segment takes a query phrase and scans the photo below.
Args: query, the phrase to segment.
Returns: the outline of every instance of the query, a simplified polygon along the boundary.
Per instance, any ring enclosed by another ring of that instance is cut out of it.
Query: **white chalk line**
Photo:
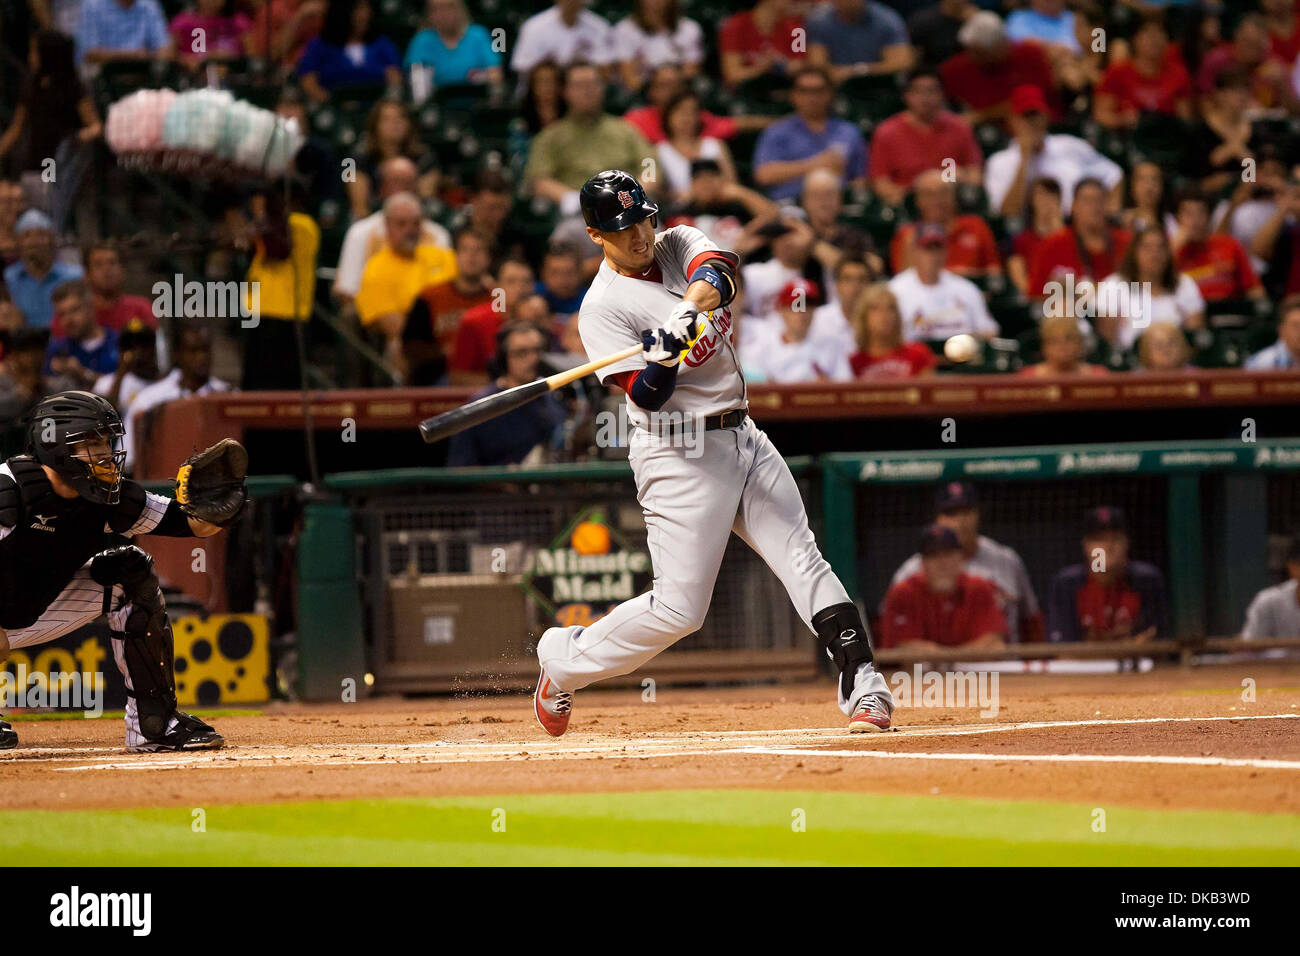
[[[359,765],[512,762],[536,759],[642,759],[728,754],[886,756],[914,759],[962,759],[963,754],[914,754],[878,749],[832,750],[816,749],[823,744],[852,740],[863,745],[900,741],[912,737],[964,736],[1008,731],[1126,725],[1293,719],[1300,719],[1300,714],[1286,713],[1267,715],[1070,720],[944,727],[919,727],[892,734],[855,735],[836,729],[812,728],[747,731],[692,732],[630,739],[626,736],[588,741],[570,739],[502,743],[440,740],[399,743],[306,744],[287,747],[252,745],[217,751],[123,757],[120,750],[99,747],[62,749],[39,756],[0,756],[0,763],[51,763],[69,761],[96,761],[52,769],[67,772],[91,770],[159,770],[195,767],[234,768],[250,764],[294,766],[355,766]],[[1125,757],[1124,762],[1194,762],[1202,758]],[[1090,755],[1045,755],[1042,759],[1098,761]],[[1027,759],[1026,755],[1001,756],[980,754],[967,759]],[[786,738],[797,736],[807,743],[802,747],[786,746]],[[1100,762],[1112,762],[1113,755],[1101,755]],[[115,756],[97,757],[107,751]]]
[[[1267,759],[1227,758],[1158,755],[1037,754],[1013,754],[906,752],[875,750],[824,750],[792,747],[782,748],[748,747],[719,753],[745,753],[781,756],[929,760],[944,760],[964,762],[1110,763],[1178,765],[1286,770],[1300,770],[1300,761]]]

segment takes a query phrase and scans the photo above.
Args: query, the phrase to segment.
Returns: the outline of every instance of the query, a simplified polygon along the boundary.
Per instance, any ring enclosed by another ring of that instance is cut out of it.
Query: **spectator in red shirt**
[[[110,242],[99,242],[90,246],[86,255],[86,277],[92,292],[96,322],[102,327],[118,332],[122,332],[133,319],[137,319],[149,328],[156,330],[158,325],[150,300],[140,296],[124,294],[125,272],[116,246]]]
[[[1115,272],[1132,238],[1128,230],[1109,225],[1106,212],[1107,190],[1097,179],[1085,178],[1075,188],[1070,224],[1043,239],[1036,250],[1030,269],[1028,288],[1030,297],[1052,297],[1053,290],[1048,283],[1065,283],[1067,276],[1072,276],[1074,289],[1079,290],[1084,282],[1097,283]]]
[[[1201,92],[1207,94],[1215,88],[1215,80],[1219,73],[1234,68],[1249,77],[1251,93],[1256,105],[1263,108],[1283,108],[1294,112],[1298,104],[1295,91],[1291,88],[1288,64],[1273,54],[1267,22],[1258,14],[1252,13],[1244,16],[1238,23],[1231,43],[1222,45],[1206,54],[1200,65],[1197,79]]]
[[[410,386],[429,386],[441,384],[449,363],[454,357],[458,331],[463,315],[469,310],[491,302],[493,278],[490,274],[490,250],[486,239],[469,227],[459,230],[454,239],[458,273],[454,279],[423,289],[414,302],[402,330],[402,355],[407,370],[403,381]]]
[[[1211,211],[1209,198],[1197,190],[1189,189],[1180,195],[1176,209],[1178,227],[1172,239],[1177,269],[1194,280],[1206,302],[1243,298],[1262,298],[1265,292],[1246,251],[1238,240],[1227,234],[1210,232]]]
[[[1005,122],[1010,113],[1011,94],[1019,85],[1037,86],[1048,104],[1053,119],[1061,118],[1051,64],[1039,45],[1027,42],[1013,42],[1008,39],[1001,18],[988,11],[982,11],[971,16],[959,31],[958,38],[964,50],[941,64],[939,72],[950,100],[964,108],[965,117],[972,126],[985,122]]]
[[[488,363],[497,350],[496,334],[506,321],[533,321],[536,317],[525,309],[526,301],[535,297],[542,305],[542,312],[547,313],[544,299],[534,294],[535,276],[532,268],[525,260],[510,258],[500,265],[491,301],[466,310],[463,314],[456,335],[454,354],[449,363],[450,379],[453,385],[482,385],[488,381]]]
[[[624,114],[623,119],[638,129],[649,142],[656,145],[667,139],[663,124],[663,112],[668,103],[686,89],[683,71],[679,65],[670,63],[654,67],[642,89],[646,104],[632,109]],[[700,136],[725,140],[735,136],[742,125],[734,117],[716,115],[706,110],[699,110]]]
[[[902,93],[906,109],[881,123],[872,136],[869,168],[875,193],[889,203],[898,204],[903,201],[920,174],[928,170],[944,169],[955,163],[953,171],[958,182],[980,183],[982,179],[983,154],[968,123],[945,108],[942,83],[936,71],[927,68],[912,72]]]
[[[873,381],[931,375],[937,363],[936,355],[922,342],[904,342],[901,312],[896,298],[887,283],[881,282],[868,287],[861,295],[854,306],[850,320],[857,349],[850,357],[850,367],[856,379]]]
[[[1021,294],[1027,294],[1029,286],[1029,270],[1042,240],[1065,226],[1061,205],[1061,187],[1056,180],[1044,177],[1034,180],[1030,187],[1029,200],[1030,217],[1028,226],[1013,238],[1012,253],[1007,262],[1008,276]]]
[[[1300,13],[1298,13],[1295,0],[1261,0],[1261,12],[1269,31],[1272,54],[1286,64],[1294,64],[1300,53]]]
[[[796,41],[797,30],[802,30],[802,19],[792,14],[790,0],[760,0],[753,9],[739,12],[724,20],[719,33],[720,64],[724,84],[733,87],[769,73],[784,73],[806,54],[805,43]]]
[[[943,227],[948,237],[947,269],[966,278],[1002,275],[1002,263],[992,231],[982,217],[974,215],[958,215],[957,184],[947,180],[938,169],[930,169],[919,176],[915,183],[915,198],[919,216],[917,222],[907,224],[897,230],[891,242],[890,256],[892,273],[898,274],[915,265],[913,259],[916,231],[919,225],[935,224]]]
[[[1135,128],[1142,113],[1156,113],[1178,117],[1189,122],[1194,118],[1191,77],[1179,58],[1168,58],[1169,38],[1161,20],[1152,16],[1142,21],[1132,38],[1133,55],[1131,59],[1113,63],[1107,68],[1097,88],[1093,106],[1093,117],[1100,125],[1114,129]]]
[[[928,651],[957,646],[973,649],[990,649],[1004,646],[1006,638],[1005,618],[999,606],[995,585],[985,579],[965,573],[966,558],[956,533],[952,528],[937,523],[925,528],[919,548],[922,570],[891,587],[885,596],[880,619],[880,647],[914,651]]]

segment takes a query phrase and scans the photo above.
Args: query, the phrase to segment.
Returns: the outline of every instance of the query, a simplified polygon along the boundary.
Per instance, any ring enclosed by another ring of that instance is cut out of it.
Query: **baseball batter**
[[[538,643],[540,671],[534,707],[541,726],[554,737],[566,732],[575,692],[599,680],[631,672],[703,624],[728,538],[733,531],[758,552],[783,583],[797,611],[839,670],[838,701],[853,731],[888,730],[893,703],[886,681],[874,670],[869,636],[857,609],[817,547],[794,479],[770,439],[748,418],[746,390],[728,307],[735,297],[738,256],[719,249],[696,228],[681,225],[655,234],[658,209],[632,175],[615,169],[593,175],[580,192],[588,235],[605,257],[579,311],[579,331],[586,352],[592,359],[641,343],[642,353],[600,370],[601,382],[615,382],[627,393],[628,417],[635,427],[628,447],[654,570],[653,589],[622,604],[590,626],[549,628]]]

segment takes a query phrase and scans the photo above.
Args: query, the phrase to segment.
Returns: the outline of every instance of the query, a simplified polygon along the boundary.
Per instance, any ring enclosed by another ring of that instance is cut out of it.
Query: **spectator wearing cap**
[[[999,326],[989,313],[982,293],[974,283],[944,268],[948,252],[948,236],[943,227],[933,224],[921,224],[916,230],[914,266],[895,276],[889,282],[889,287],[897,298],[903,321],[904,337],[909,341],[941,342],[954,335],[967,333],[986,340],[998,334]]]
[[[1128,230],[1110,224],[1106,214],[1107,190],[1100,181],[1089,178],[1078,182],[1074,189],[1070,223],[1040,241],[1030,265],[1027,294],[1032,298],[1047,297],[1052,298],[1051,310],[1058,314],[1066,305],[1073,306],[1073,298],[1062,292],[1072,280],[1076,290],[1088,283],[1097,283],[1116,272],[1133,238]]]
[[[52,292],[65,281],[82,278],[83,272],[81,266],[60,262],[55,259],[55,239],[53,221],[39,210],[28,210],[19,217],[14,230],[18,246],[19,259],[4,269],[4,279],[14,303],[22,313],[27,325],[40,328],[50,328],[54,315]]]
[[[157,0],[83,0],[76,34],[77,62],[91,65],[125,61],[167,59],[171,54],[171,44],[163,11]]]
[[[1245,363],[1246,368],[1252,370],[1293,370],[1300,369],[1300,295],[1292,295],[1283,300],[1279,307],[1277,320],[1278,338],[1276,342],[1251,356]]]
[[[962,647],[970,649],[992,649],[1002,647],[1006,642],[1008,631],[994,585],[987,579],[968,573],[968,561],[956,532],[947,525],[936,523],[927,527],[922,534],[918,558],[919,570],[892,583],[884,599],[879,622],[880,648],[894,648],[905,651],[929,651],[944,647]]]
[[[746,339],[741,356],[747,379],[775,384],[789,384],[811,382],[849,381],[852,377],[843,341],[835,336],[815,336],[811,334],[814,311],[820,298],[820,291],[814,282],[799,277],[787,283],[779,292],[775,303],[777,320],[755,323],[753,334]]]
[[[897,299],[887,283],[879,282],[865,288],[851,311],[851,324],[855,349],[850,356],[850,367],[856,379],[875,381],[931,375],[937,363],[935,355],[924,343],[904,341],[902,318]]]
[[[1249,605],[1241,635],[1244,639],[1291,638],[1300,637],[1300,556],[1300,535],[1294,535],[1289,542],[1285,558],[1286,580],[1282,583],[1262,590],[1256,594]]]
[[[1076,185],[1086,179],[1095,179],[1112,192],[1112,204],[1118,210],[1124,176],[1122,168],[1099,152],[1085,140],[1068,134],[1048,134],[1049,112],[1047,103],[1038,87],[1026,85],[1015,88],[1011,98],[1011,124],[1013,139],[1009,146],[989,157],[985,172],[985,187],[991,209],[1000,215],[1017,217],[1025,214],[1029,185],[1039,178],[1051,178],[1060,185],[1064,202],[1063,213],[1069,216]]]
[[[720,248],[729,249],[744,257],[766,243],[759,231],[778,220],[781,209],[770,200],[753,190],[726,179],[719,164],[712,160],[697,160],[691,164],[691,181],[689,194],[684,202],[677,205],[667,220],[667,227],[684,224],[697,227]]]
[[[839,177],[841,185],[865,186],[867,181],[867,147],[861,132],[854,124],[831,115],[833,87],[826,70],[815,67],[805,67],[794,76],[791,95],[795,110],[794,114],[778,121],[765,129],[757,141],[753,158],[754,180],[774,200],[792,200],[798,197],[804,176],[815,168],[827,168]]]
[[[959,31],[958,39],[964,50],[940,64],[939,72],[950,100],[961,107],[972,126],[987,122],[1004,122],[1013,110],[1012,92],[1019,87],[1029,85],[1037,89],[1044,104],[1044,113],[1056,119],[1060,109],[1054,104],[1055,82],[1050,61],[1037,44],[1014,42],[1007,37],[1003,23],[997,15],[988,11],[981,11],[969,17]]]
[[[1002,275],[1002,264],[995,237],[983,218],[979,216],[958,214],[957,183],[946,179],[937,168],[922,173],[915,181],[915,200],[918,213],[918,221],[904,225],[895,231],[890,250],[891,268],[895,275],[913,266],[916,232],[919,226],[929,224],[942,227],[948,236],[948,256],[945,267],[953,273],[969,278],[986,278]]]
[[[51,339],[47,351],[45,373],[53,375],[66,375],[75,380],[79,389],[91,389],[102,375],[111,373],[119,366],[118,335],[115,331],[103,328],[96,324],[89,286],[81,278],[62,283],[52,294],[53,305],[62,334]]]
[[[510,63],[511,70],[523,77],[542,62],[551,62],[563,67],[578,63],[594,64],[606,79],[617,59],[618,51],[612,27],[604,18],[587,9],[587,0],[560,0],[556,4],[530,17],[521,25]],[[591,168],[601,168],[601,164],[595,162]]]
[[[945,108],[943,89],[938,73],[928,68],[910,73],[903,91],[904,110],[881,123],[872,135],[869,165],[873,190],[886,201],[893,204],[901,203],[916,184],[920,176],[928,172],[939,173],[955,162],[952,172],[958,182],[979,184],[982,180],[983,154],[968,122]]]
[[[575,63],[565,71],[564,96],[568,109],[564,116],[545,127],[533,140],[524,177],[528,189],[534,194],[556,202],[563,216],[576,218],[581,210],[579,192],[594,170],[609,169],[640,170],[646,160],[655,157],[655,150],[635,128],[619,117],[603,112],[605,83],[598,69],[589,63]],[[646,181],[647,192],[655,193],[660,183]]]
[[[1193,187],[1179,194],[1175,211],[1177,227],[1171,239],[1177,269],[1192,279],[1204,300],[1210,302],[1240,298],[1263,299],[1265,291],[1245,249],[1237,239],[1225,233],[1211,231],[1211,210],[1209,197]]]
[[[832,0],[814,8],[806,18],[809,63],[829,69],[832,83],[837,86],[852,77],[889,75],[911,69],[914,56],[903,17],[884,4],[870,0]]]
[[[1063,568],[1053,579],[1047,608],[1047,635],[1050,642],[1164,639],[1170,636],[1167,599],[1163,575],[1154,565],[1129,559],[1129,539],[1125,515],[1119,507],[1105,506],[1091,509],[1085,516],[1082,544],[1085,562]]]
[[[810,261],[811,251],[815,238],[806,223],[794,218],[780,218],[759,229],[759,236],[770,243],[771,257],[764,261],[743,264],[741,268],[745,315],[760,319],[771,316],[774,311],[776,298],[781,289],[792,280],[803,277]]]
[[[336,90],[384,85],[391,90],[401,89],[401,56],[391,39],[376,31],[374,9],[370,0],[329,0],[320,34],[309,41],[296,69],[304,94],[316,104],[326,103]]]
[[[1042,613],[1024,562],[1015,550],[979,533],[981,513],[977,489],[969,482],[953,481],[941,484],[934,493],[935,524],[952,530],[960,544],[967,574],[989,581],[994,587],[999,606],[1005,618],[1009,640],[1025,642],[1041,641],[1043,632]],[[921,570],[922,555],[914,554],[901,565],[893,577],[892,584],[897,584]]]
[[[726,19],[721,25],[718,36],[721,74],[725,84],[734,87],[770,73],[784,73],[805,56],[805,48],[800,34],[803,29],[802,19],[794,14],[792,0],[759,0],[752,9],[739,11]]]

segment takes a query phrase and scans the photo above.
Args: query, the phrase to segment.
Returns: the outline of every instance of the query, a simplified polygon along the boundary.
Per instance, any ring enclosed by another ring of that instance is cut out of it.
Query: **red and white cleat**
[[[850,719],[849,726],[850,731],[855,733],[864,732],[879,732],[891,730],[891,716],[890,709],[878,695],[867,695],[860,700]]]
[[[571,714],[573,694],[559,690],[551,681],[543,668],[540,673],[537,687],[534,698],[535,712],[539,724],[550,736],[559,737],[566,732]]]

